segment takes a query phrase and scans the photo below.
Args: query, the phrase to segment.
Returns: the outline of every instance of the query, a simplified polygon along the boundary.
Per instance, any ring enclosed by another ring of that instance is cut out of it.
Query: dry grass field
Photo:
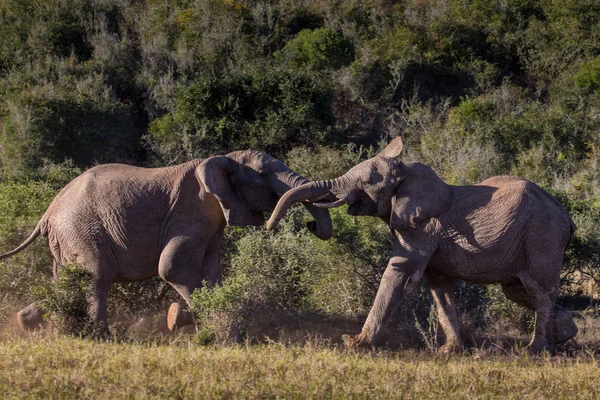
[[[5,331],[0,337],[0,386],[3,398],[64,399],[102,399],[239,398],[362,398],[369,399],[412,398],[417,399],[430,398],[595,399],[600,397],[600,368],[597,354],[600,320],[591,314],[578,319],[580,330],[577,340],[561,347],[556,355],[544,354],[536,357],[517,348],[526,343],[524,335],[510,345],[492,335],[477,348],[471,348],[461,355],[446,357],[426,348],[412,348],[396,350],[348,351],[329,339],[310,337],[307,332],[302,339],[274,340],[263,344],[224,346],[198,346],[193,333],[139,333],[107,342],[100,342],[57,335],[49,331],[27,334]]]

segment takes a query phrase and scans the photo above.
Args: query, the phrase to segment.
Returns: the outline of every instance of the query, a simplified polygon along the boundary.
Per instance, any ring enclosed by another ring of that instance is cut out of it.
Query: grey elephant
[[[62,264],[72,260],[92,271],[92,297],[90,301],[90,315],[93,321],[104,326],[104,334],[109,334],[107,322],[107,297],[111,284],[116,281],[137,281],[159,276],[175,288],[187,304],[172,303],[166,319],[170,330],[194,322],[188,310],[190,295],[205,282],[220,283],[222,273],[220,253],[226,225],[243,226],[264,224],[263,212],[272,211],[279,197],[287,191],[308,181],[288,168],[284,163],[264,153],[249,150],[232,152],[226,155],[194,160],[176,166],[150,169],[118,164],[101,165],[90,169],[73,180],[58,193],[30,236],[17,248],[0,256],[2,260],[21,251],[41,235],[47,236],[54,263],[53,271],[56,278]],[[329,211],[305,204],[315,220],[306,225],[319,238],[328,239],[333,232]],[[18,321],[23,329],[34,328],[42,322],[43,310],[37,302],[18,312]]]
[[[537,185],[527,180],[505,176],[494,177],[472,186],[450,186],[443,182],[430,167],[419,163],[405,163],[396,159],[402,150],[402,141],[397,137],[378,155],[355,166],[342,176],[332,180],[311,182],[294,188],[282,196],[266,226],[272,230],[294,201],[309,200],[319,207],[335,207],[348,203],[348,214],[376,216],[388,223],[395,238],[392,257],[382,277],[374,303],[360,334],[345,341],[349,347],[373,345],[381,338],[408,285],[425,277],[437,307],[440,323],[446,338],[441,352],[455,352],[463,349],[455,303],[455,282],[461,280],[482,284],[500,283],[507,298],[535,311],[535,326],[533,338],[528,346],[531,350],[552,349],[554,344],[572,338],[578,331],[569,311],[555,304],[564,254],[575,230],[572,220],[557,200]]]

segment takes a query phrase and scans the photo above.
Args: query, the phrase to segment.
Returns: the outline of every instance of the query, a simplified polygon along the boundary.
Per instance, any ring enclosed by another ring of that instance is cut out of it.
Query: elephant
[[[360,334],[346,337],[346,345],[350,347],[374,346],[381,337],[410,283],[419,281],[424,276],[438,310],[439,321],[446,339],[439,351],[446,353],[462,351],[463,347],[455,303],[455,283],[460,280],[481,284],[499,283],[507,298],[535,311],[535,325],[533,337],[527,348],[533,351],[552,350],[555,343],[563,342],[575,336],[578,330],[570,313],[556,304],[561,269],[565,252],[575,231],[572,219],[558,201],[539,186],[527,180],[508,176],[496,176],[472,186],[451,186],[442,181],[430,167],[421,163],[403,162],[397,159],[402,150],[402,139],[397,137],[380,153],[348,170],[344,175],[331,180],[310,182],[292,189],[281,197],[267,224],[266,229],[273,229],[294,201],[308,200],[318,207],[332,208],[348,203],[348,214],[356,216],[375,216],[384,220],[395,237],[392,256],[384,272],[373,304]]]
[[[185,301],[184,306],[174,302],[167,313],[167,325],[170,330],[193,323],[193,317],[189,309],[191,293],[205,282],[218,285],[222,277],[220,250],[223,243],[225,226],[263,225],[264,213],[272,211],[279,197],[291,188],[307,183],[307,179],[294,172],[279,160],[267,154],[253,150],[231,152],[226,155],[194,160],[178,165],[161,168],[144,168],[120,164],[99,165],[88,170],[66,185],[55,197],[28,238],[15,249],[0,256],[0,260],[18,253],[40,236],[47,236],[53,260],[53,274],[56,279],[63,264],[72,261],[85,267],[92,275],[89,316],[105,335],[110,335],[107,319],[107,298],[111,284],[116,281],[138,281],[159,276],[171,285]],[[322,240],[332,236],[332,225],[328,210],[320,209],[311,204],[305,205],[315,220],[307,223],[308,229]],[[44,311],[36,301],[17,313],[17,318],[22,328],[29,329],[37,327],[43,319]]]

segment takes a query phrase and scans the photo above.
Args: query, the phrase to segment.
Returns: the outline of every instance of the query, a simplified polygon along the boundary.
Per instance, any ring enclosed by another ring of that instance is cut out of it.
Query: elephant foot
[[[185,326],[194,324],[194,320],[192,312],[186,309],[176,302],[171,304],[168,311],[167,316],[167,326],[169,331],[173,331],[178,328]]]
[[[371,349],[374,347],[367,338],[367,336],[363,333],[357,335],[342,335],[342,340],[344,344],[347,349],[358,349],[360,348]]]
[[[574,321],[570,312],[565,309],[557,307],[555,314],[554,323],[554,339],[557,344],[565,342],[572,338],[578,333],[578,329]]]
[[[45,311],[38,302],[34,302],[17,313],[17,319],[18,323],[22,330],[26,331],[35,329],[40,327],[44,321]]]
[[[462,352],[464,348],[464,344],[459,340],[454,340],[452,341],[448,341],[438,350],[442,354],[458,354]]]
[[[546,340],[534,338],[530,343],[530,344],[525,347],[524,350],[534,354],[539,354],[548,351],[551,353],[554,351],[554,346],[549,344]]]

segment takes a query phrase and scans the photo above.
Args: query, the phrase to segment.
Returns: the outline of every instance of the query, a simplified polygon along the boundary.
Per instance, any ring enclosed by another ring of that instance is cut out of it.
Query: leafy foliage
[[[294,145],[323,143],[331,138],[333,119],[331,111],[331,95],[329,89],[309,76],[293,75],[281,70],[268,69],[261,71],[256,70],[228,76],[220,79],[200,77],[181,89],[177,99],[176,111],[153,121],[149,128],[149,137],[154,146],[155,152],[170,162],[180,161],[194,157],[206,156],[210,152],[226,152],[234,142],[242,148],[256,148],[270,151],[276,154],[289,149]]]
[[[344,38],[339,32],[326,28],[321,28],[313,30],[301,30],[296,37],[288,42],[280,55],[286,60],[299,66],[306,66],[317,69],[321,69],[325,67],[339,68],[352,62],[354,58],[354,44],[349,40]]]
[[[584,63],[578,73],[574,76],[574,80],[575,84],[579,87],[588,89],[593,90],[597,90],[600,86],[600,57],[597,57],[585,63]]]
[[[92,320],[89,314],[91,292],[92,274],[82,267],[72,263],[67,263],[61,269],[59,277],[53,285],[36,286],[36,293],[42,306],[48,314],[48,318],[59,331],[64,334],[86,337],[102,335],[103,326],[97,326]]]
[[[402,159],[430,164],[449,184],[472,184],[494,175],[511,174],[529,178],[552,192],[565,206],[579,226],[567,257],[562,293],[584,292],[584,279],[600,279],[598,197],[600,193],[600,103],[599,88],[600,8],[596,0],[541,1],[537,0],[510,0],[502,2],[413,0],[393,2],[343,0],[305,2],[205,0],[150,1],[106,0],[1,0],[0,9],[0,243],[4,249],[18,245],[40,217],[53,195],[77,173],[98,163],[124,162],[147,166],[160,166],[250,147],[271,152],[311,180],[335,177],[370,155],[391,137],[402,136],[406,146]],[[302,214],[291,215],[286,229],[275,235],[253,230],[229,229],[223,256],[227,277],[222,288],[205,288],[198,301],[214,314],[235,314],[258,298],[285,313],[310,312],[354,318],[367,310],[390,249],[386,227],[375,220],[350,218],[337,209],[333,214],[336,236],[323,244],[304,232]],[[0,293],[3,309],[15,308],[31,300],[31,288],[39,277],[49,277],[50,257],[41,240],[19,255],[0,264]],[[158,281],[116,287],[113,302],[124,305],[127,297],[168,299],[172,294]],[[459,289],[469,307],[491,307],[503,301],[501,295],[480,292],[467,285]],[[418,310],[421,325],[428,322],[430,303],[421,287],[407,297],[407,310]],[[248,330],[249,313],[230,323],[239,327]],[[131,309],[143,307],[141,299]]]

